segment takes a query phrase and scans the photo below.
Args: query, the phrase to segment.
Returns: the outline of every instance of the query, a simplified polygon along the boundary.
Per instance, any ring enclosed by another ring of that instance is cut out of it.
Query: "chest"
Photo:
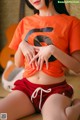
[[[68,37],[69,31],[67,25],[57,24],[59,23],[47,22],[42,22],[38,23],[38,22],[34,24],[30,23],[24,25],[24,31],[22,35],[22,40],[24,40],[28,42],[29,44],[37,46],[43,46],[53,44],[64,51],[67,51],[68,47]]]

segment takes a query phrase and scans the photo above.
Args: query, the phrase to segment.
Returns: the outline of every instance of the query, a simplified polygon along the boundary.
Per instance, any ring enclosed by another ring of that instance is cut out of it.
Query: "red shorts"
[[[32,83],[30,82],[25,78],[24,78],[20,80],[18,80],[14,83],[15,87],[11,90],[19,90],[25,93],[30,99],[34,106],[36,111],[39,112],[40,112],[41,109],[43,105],[46,100],[50,95],[55,94],[57,93],[62,94],[70,98],[72,98],[73,92],[73,88],[69,85],[68,85],[66,81],[60,82],[60,83],[45,85]]]

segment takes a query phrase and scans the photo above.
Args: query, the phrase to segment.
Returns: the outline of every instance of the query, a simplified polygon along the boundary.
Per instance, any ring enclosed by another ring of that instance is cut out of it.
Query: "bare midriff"
[[[65,76],[57,77],[53,77],[48,75],[41,71],[40,71],[36,73],[34,73],[36,74],[32,76],[27,78],[30,82],[37,84],[42,84],[46,85],[51,84],[59,83],[65,80]]]

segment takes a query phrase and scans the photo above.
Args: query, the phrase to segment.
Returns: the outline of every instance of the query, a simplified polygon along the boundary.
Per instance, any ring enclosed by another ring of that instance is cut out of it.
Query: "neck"
[[[56,14],[60,14],[58,13],[57,13],[53,5],[52,5],[50,2],[49,7],[45,7],[45,8],[39,10],[39,15],[42,16],[51,16]]]

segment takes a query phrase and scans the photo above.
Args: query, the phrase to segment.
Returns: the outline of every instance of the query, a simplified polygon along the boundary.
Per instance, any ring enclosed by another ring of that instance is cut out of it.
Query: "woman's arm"
[[[55,46],[53,45],[48,45],[50,46],[40,47],[35,47],[36,50],[38,50],[38,54],[30,61],[30,65],[34,60],[35,62],[35,59],[39,58],[38,61],[38,66],[41,71],[44,62],[44,60],[46,64],[46,68],[48,68],[48,60],[51,55],[52,55],[58,60],[65,66],[69,69],[70,69],[76,73],[80,73],[80,51],[75,51],[77,52],[72,53],[72,55],[70,56]]]
[[[52,49],[52,54],[55,58],[56,56],[56,60],[57,58],[62,64],[76,73],[80,73],[80,51],[73,52],[71,56],[70,56],[64,52],[62,51],[58,48],[54,46],[52,46],[53,51]]]
[[[15,55],[15,65],[18,67],[20,67],[24,65],[24,59],[27,59],[28,63],[35,55],[35,48],[27,43],[28,42],[23,41],[20,43]],[[35,64],[37,67],[37,61],[35,60],[36,61],[32,62],[31,67],[32,65],[33,69]]]
[[[24,66],[24,55],[23,55],[21,50],[19,46],[15,54],[14,59],[14,60],[16,67],[20,67]]]

